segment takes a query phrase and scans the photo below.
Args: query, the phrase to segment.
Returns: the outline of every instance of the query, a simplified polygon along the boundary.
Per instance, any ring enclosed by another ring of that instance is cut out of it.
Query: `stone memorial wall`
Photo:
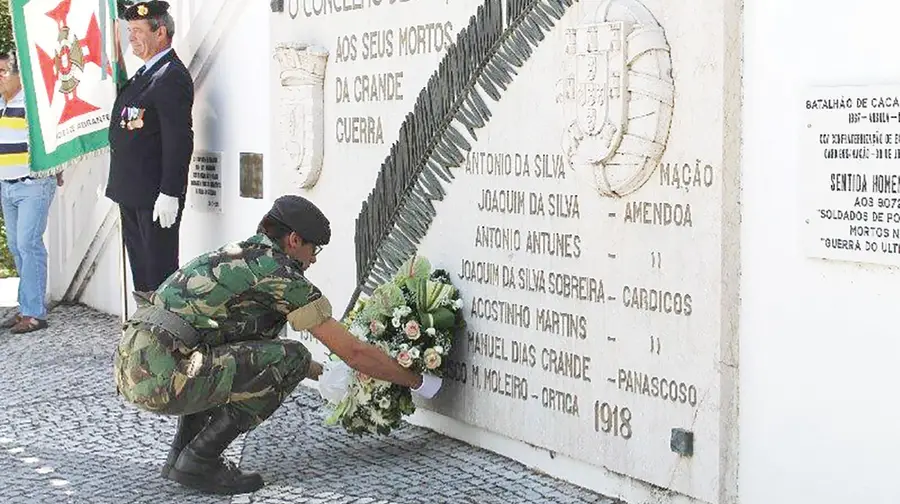
[[[329,53],[324,86],[324,161],[317,186],[307,194],[324,204],[337,229],[357,226],[355,236],[337,235],[334,247],[355,249],[356,274],[335,264],[330,271],[348,291],[374,284],[412,248],[451,273],[465,300],[469,326],[456,343],[442,395],[424,407],[465,423],[605,469],[612,473],[705,502],[721,503],[734,492],[736,403],[737,236],[739,59],[737,9],[727,2],[708,0],[688,5],[650,0],[485,2],[416,0],[286,0],[282,38],[321,46]],[[407,215],[419,236],[405,235],[385,215]],[[360,222],[376,222],[386,239],[372,242]],[[408,183],[413,189],[398,196],[389,188]],[[350,210],[340,210],[332,199],[352,200]],[[447,107],[433,93],[446,93]]]

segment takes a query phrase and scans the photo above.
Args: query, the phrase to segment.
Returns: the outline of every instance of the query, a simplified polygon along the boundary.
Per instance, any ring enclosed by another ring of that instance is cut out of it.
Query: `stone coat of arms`
[[[588,176],[603,197],[622,197],[639,189],[655,170],[665,149],[674,106],[674,85],[671,74],[670,50],[663,29],[646,7],[636,0],[605,0],[580,21],[576,27],[566,31],[566,71],[557,100],[563,104],[569,121],[563,140],[564,153],[571,168]]]

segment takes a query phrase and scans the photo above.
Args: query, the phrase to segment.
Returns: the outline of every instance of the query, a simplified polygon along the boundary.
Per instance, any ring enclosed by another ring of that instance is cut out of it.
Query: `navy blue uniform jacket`
[[[106,196],[125,207],[140,209],[152,209],[159,193],[179,198],[186,194],[188,173],[193,150],[192,110],[195,89],[190,74],[173,49],[137,78],[132,78],[120,87],[112,112],[109,130],[110,154],[110,167]],[[122,126],[123,114],[129,107],[133,113],[141,114],[142,125],[130,130]]]

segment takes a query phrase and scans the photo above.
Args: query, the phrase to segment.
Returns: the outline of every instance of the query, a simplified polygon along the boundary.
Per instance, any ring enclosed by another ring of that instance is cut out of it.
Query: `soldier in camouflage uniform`
[[[258,234],[241,242],[201,255],[170,276],[125,324],[115,357],[114,374],[118,393],[144,411],[179,416],[178,429],[162,471],[164,477],[201,491],[224,494],[254,492],[264,485],[259,473],[241,471],[221,454],[240,434],[252,430],[272,414],[303,378],[318,379],[323,366],[311,360],[310,352],[298,341],[276,338],[287,322],[296,330],[307,330],[352,367],[368,375],[411,388],[422,397],[434,397],[442,383],[431,375],[422,376],[405,369],[380,350],[357,339],[331,317],[331,306],[327,299],[303,274],[316,260],[316,255],[330,240],[330,223],[316,206],[300,196],[286,196],[278,199],[259,225]]]

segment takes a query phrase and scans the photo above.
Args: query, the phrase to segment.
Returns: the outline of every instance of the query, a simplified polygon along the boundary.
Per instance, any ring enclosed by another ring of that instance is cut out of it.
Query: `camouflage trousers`
[[[117,389],[125,399],[144,410],[165,415],[186,415],[221,407],[233,409],[234,417],[239,419],[242,430],[247,431],[256,427],[273,413],[306,375],[311,361],[311,354],[300,342],[281,339],[237,342],[207,348],[203,346],[193,351],[187,349],[165,331],[150,330],[130,324],[125,327],[114,358],[114,372]]]

